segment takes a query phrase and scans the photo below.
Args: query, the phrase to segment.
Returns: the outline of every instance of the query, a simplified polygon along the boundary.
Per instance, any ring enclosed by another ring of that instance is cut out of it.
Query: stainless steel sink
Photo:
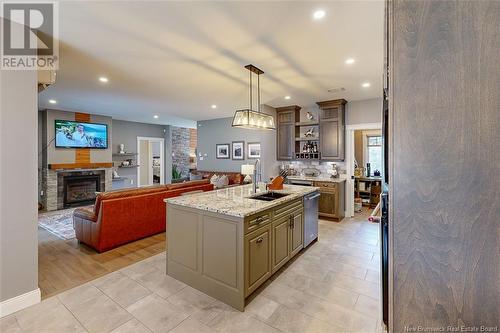
[[[270,191],[271,192],[266,192],[261,194],[250,197],[248,198],[252,199],[264,201],[273,201],[289,195],[290,194],[276,192]]]

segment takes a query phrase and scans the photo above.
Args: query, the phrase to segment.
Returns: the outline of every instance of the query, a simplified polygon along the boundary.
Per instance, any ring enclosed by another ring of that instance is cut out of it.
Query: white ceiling
[[[266,72],[261,78],[262,102],[275,107],[296,104],[306,107],[314,105],[316,101],[345,97],[349,101],[380,97],[382,88],[383,42],[383,1],[277,2],[129,2],[91,1],[85,2],[61,2],[59,11],[60,23],[60,67],[55,84],[40,94],[40,108],[56,108],[108,115],[118,119],[183,126],[194,126],[193,121],[231,116],[235,109],[248,107],[248,71],[242,67],[250,62]],[[320,21],[312,20],[312,13],[317,9],[324,9],[327,15]],[[346,87],[344,93],[329,93],[328,89]],[[109,77],[109,82],[105,84],[98,82],[99,75]],[[349,66],[343,62],[351,56],[356,62]],[[361,88],[362,82],[371,82],[370,88]],[[48,104],[49,99],[57,99],[57,105]],[[284,95],[291,95],[291,100],[285,100]],[[212,103],[218,105],[216,109],[211,108]],[[160,119],[152,119],[156,113]]]

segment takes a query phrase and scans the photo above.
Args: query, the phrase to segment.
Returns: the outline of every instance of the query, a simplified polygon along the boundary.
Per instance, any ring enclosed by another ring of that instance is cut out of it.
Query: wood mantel
[[[105,168],[112,168],[114,163],[110,162],[102,162],[100,163],[68,163],[54,164],[50,164],[49,163],[48,168],[53,170],[60,169],[84,169]]]

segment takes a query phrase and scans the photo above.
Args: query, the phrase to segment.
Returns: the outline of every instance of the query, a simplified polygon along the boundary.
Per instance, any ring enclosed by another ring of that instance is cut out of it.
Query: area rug
[[[77,208],[68,208],[70,209],[56,210],[58,211],[45,212],[39,213],[38,218],[38,225],[43,228],[60,238],[66,240],[75,238],[75,232],[73,226],[73,221],[72,217],[73,211]]]

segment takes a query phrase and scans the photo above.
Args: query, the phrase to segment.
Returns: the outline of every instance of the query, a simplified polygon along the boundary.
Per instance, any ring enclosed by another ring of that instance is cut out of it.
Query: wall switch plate
[[[134,184],[134,180],[132,179],[130,179],[130,184],[133,185]]]

